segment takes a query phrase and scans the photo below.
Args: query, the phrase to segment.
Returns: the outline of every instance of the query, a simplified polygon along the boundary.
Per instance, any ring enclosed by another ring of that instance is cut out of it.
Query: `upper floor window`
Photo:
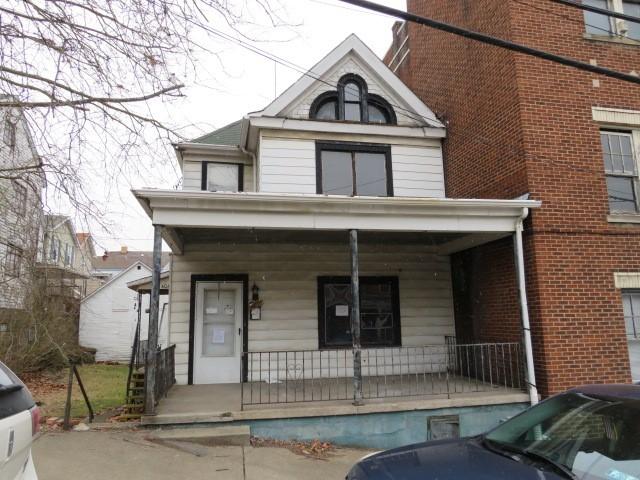
[[[319,143],[316,146],[317,193],[331,195],[364,196],[393,196],[393,188],[391,170],[391,155],[389,146],[342,143]]]
[[[620,213],[640,213],[640,207],[638,195],[638,173],[636,153],[633,143],[633,134],[626,132],[600,131],[601,140],[609,201],[610,211]]]
[[[585,28],[587,33],[593,35],[625,36],[634,39],[640,39],[640,24],[635,22],[629,22],[602,14],[585,10],[584,12]],[[640,1],[636,0],[583,0],[583,4],[614,12],[622,13],[640,18]]]
[[[27,201],[27,190],[25,186],[17,182],[14,182],[13,186],[15,193],[15,198],[14,202],[15,208],[15,213],[19,215],[23,215],[26,213]]]
[[[202,162],[202,190],[213,192],[239,192],[243,190],[243,165],[231,163]]]
[[[6,275],[12,277],[16,277],[20,276],[23,253],[22,249],[13,245],[9,244],[7,250],[5,261],[5,269]]]
[[[368,93],[368,87],[363,78],[353,74],[348,74],[341,78],[336,91],[325,92],[316,98],[310,109],[310,118],[322,120],[342,120],[356,122],[388,124],[396,124],[397,120],[392,106],[380,96]]]

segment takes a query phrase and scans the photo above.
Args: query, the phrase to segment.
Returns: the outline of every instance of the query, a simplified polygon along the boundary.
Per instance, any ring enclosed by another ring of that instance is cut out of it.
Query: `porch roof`
[[[453,233],[462,234],[446,242],[445,254],[469,247],[467,240],[472,244],[484,243],[510,234],[515,231],[518,222],[528,214],[528,208],[538,208],[542,202],[529,200],[496,200],[404,197],[359,197],[242,192],[232,193],[143,189],[132,191],[154,224],[163,226],[163,236],[175,254],[181,254],[184,240],[182,232],[194,229],[248,229],[302,231],[342,231],[356,229],[367,232],[395,232],[441,234]]]

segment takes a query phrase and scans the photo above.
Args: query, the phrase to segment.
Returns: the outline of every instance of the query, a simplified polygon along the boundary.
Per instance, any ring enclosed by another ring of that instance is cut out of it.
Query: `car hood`
[[[475,480],[498,480],[502,479],[535,480],[560,480],[564,478],[550,471],[543,471],[531,465],[519,462],[496,453],[484,447],[479,439],[473,439],[431,442],[413,445],[383,452],[367,458],[358,463],[347,476],[347,480],[457,480],[471,478]]]

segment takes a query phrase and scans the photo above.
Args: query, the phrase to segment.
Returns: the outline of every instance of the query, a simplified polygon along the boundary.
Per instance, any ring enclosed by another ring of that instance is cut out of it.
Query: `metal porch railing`
[[[509,391],[525,389],[522,348],[519,343],[458,344],[450,340],[446,344],[409,347],[367,348],[362,350],[362,393],[364,399],[442,395],[450,396],[459,393]],[[251,405],[342,400],[354,399],[353,380],[353,360],[351,348],[350,349],[317,350],[245,352],[242,364],[246,373],[246,382],[242,384],[242,406]]]

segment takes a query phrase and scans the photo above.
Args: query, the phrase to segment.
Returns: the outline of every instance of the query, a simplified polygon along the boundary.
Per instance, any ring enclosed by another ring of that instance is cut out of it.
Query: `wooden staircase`
[[[130,382],[128,386],[124,413],[119,417],[123,420],[131,420],[140,419],[144,412],[144,387],[145,375],[143,367],[136,370],[137,371],[132,372]]]

